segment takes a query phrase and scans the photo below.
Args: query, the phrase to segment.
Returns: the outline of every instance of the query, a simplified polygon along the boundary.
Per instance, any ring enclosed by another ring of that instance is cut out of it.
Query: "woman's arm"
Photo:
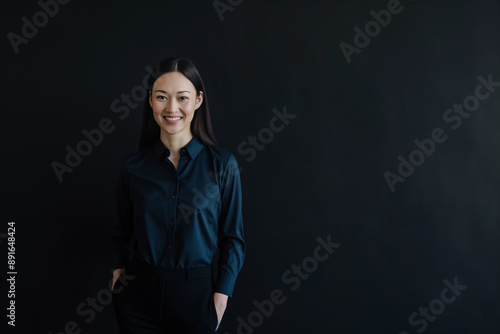
[[[245,252],[245,247],[242,214],[242,193],[239,169],[236,160],[231,153],[224,165],[224,170],[220,177],[219,183],[221,190],[221,210],[218,223],[219,228],[218,237],[218,246],[220,250],[218,268],[218,276],[215,288],[215,292],[231,297],[237,276],[243,264]]]
[[[112,268],[115,269],[113,273],[113,278],[115,281],[115,277],[120,277],[116,274],[117,270],[123,270],[124,266],[130,261],[132,254],[131,246],[133,235],[133,208],[129,193],[129,188],[123,164],[122,164],[119,177],[116,195],[116,203],[117,217],[113,224],[112,236],[113,252],[113,259]]]

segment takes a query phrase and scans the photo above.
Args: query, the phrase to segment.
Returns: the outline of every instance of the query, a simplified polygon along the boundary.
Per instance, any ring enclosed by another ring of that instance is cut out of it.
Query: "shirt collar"
[[[191,158],[191,159],[195,159],[198,154],[200,153],[203,148],[203,144],[197,139],[194,137],[187,145],[182,148],[180,152],[181,156],[187,153]],[[164,155],[162,154],[168,153],[167,158],[170,154],[170,152],[165,146],[159,138],[153,148],[153,153],[154,157],[158,160]]]

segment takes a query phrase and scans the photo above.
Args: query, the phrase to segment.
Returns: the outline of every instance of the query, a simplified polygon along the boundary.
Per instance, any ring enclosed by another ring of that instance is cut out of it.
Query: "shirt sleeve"
[[[242,212],[242,195],[240,175],[238,165],[232,153],[228,159],[220,178],[221,196],[221,211],[219,217],[218,246],[220,250],[218,266],[218,275],[214,291],[227,295],[231,297],[232,295],[237,276],[242,267],[245,254],[245,248]]]
[[[124,164],[121,164],[119,179],[117,183],[116,199],[117,219],[114,220],[112,231],[113,257],[113,269],[123,268],[131,259],[133,254],[132,252],[133,230],[133,207],[130,198],[129,186],[127,181]]]

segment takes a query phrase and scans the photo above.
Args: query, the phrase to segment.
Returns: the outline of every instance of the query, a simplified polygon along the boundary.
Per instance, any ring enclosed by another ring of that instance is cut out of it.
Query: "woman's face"
[[[155,81],[150,96],[150,104],[152,108],[154,117],[161,129],[162,135],[192,137],[190,126],[192,120],[196,109],[200,106],[203,100],[203,92],[199,92],[198,97],[194,86],[181,72],[170,72],[162,75]]]

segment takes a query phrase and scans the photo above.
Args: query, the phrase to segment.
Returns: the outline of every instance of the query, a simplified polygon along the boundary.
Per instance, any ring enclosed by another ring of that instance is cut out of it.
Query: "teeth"
[[[181,117],[163,117],[166,119],[170,121],[176,121],[181,119]]]

